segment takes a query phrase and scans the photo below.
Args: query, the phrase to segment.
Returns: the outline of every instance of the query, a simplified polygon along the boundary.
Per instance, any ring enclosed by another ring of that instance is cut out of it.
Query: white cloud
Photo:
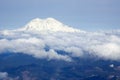
[[[72,53],[70,54],[74,57],[79,57],[83,55],[83,50],[82,52],[81,48],[76,47],[72,46],[74,47],[68,47],[63,50],[69,53]]]
[[[5,52],[3,51],[8,51],[16,53],[20,52],[26,54],[34,56],[32,57],[40,58],[55,59],[69,61],[73,60],[72,59],[72,57],[81,57],[85,54],[87,54],[84,52],[87,52],[92,55],[97,56],[101,58],[107,59],[118,60],[120,59],[120,36],[113,34],[110,33],[109,35],[104,33],[105,32],[99,33],[98,32],[92,33],[88,32],[84,33],[77,33],[57,32],[52,33],[50,32],[39,33],[21,32],[14,31],[10,32],[9,30],[9,33],[13,33],[14,35],[9,34],[5,35],[2,35],[2,33],[0,33],[0,53]],[[63,55],[56,52],[57,51],[59,51],[60,50],[64,51],[68,54]],[[45,48],[47,47],[50,49],[46,51]]]
[[[43,40],[36,38],[27,38],[29,39],[22,38],[18,38],[20,39],[15,39],[11,40],[3,39],[0,40],[0,51],[1,53],[5,51],[11,51],[9,52],[19,53],[17,52],[26,54],[31,55],[37,58],[41,58],[54,59],[63,60],[67,61],[71,61],[70,57],[69,57],[66,55],[62,55],[58,54],[53,50],[52,49],[48,51],[45,51],[44,47],[45,49],[45,45],[43,41]]]
[[[106,58],[107,59],[120,60],[120,45],[113,43],[104,43],[106,44],[93,46],[91,47],[93,52],[93,53],[100,57]]]
[[[4,79],[8,77],[8,73],[6,72],[0,72],[0,79]]]
[[[53,49],[51,49],[48,54],[48,58],[51,59],[56,59],[60,60],[71,61],[71,58],[69,56],[65,55],[64,56],[56,53]]]
[[[0,80],[36,80],[37,77],[32,76],[31,77],[32,73],[28,71],[23,71],[22,73],[21,71],[21,76],[12,77],[10,76],[9,75],[7,72],[0,72]]]

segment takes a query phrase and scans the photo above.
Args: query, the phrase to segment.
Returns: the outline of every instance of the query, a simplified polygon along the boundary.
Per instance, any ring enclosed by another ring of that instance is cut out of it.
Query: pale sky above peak
[[[69,25],[73,27],[81,29],[90,31],[103,30],[120,29],[120,0],[0,0],[0,30],[7,29],[13,29],[17,28],[22,27],[26,24],[31,20],[35,18],[46,18],[51,17],[56,19],[67,25]]]

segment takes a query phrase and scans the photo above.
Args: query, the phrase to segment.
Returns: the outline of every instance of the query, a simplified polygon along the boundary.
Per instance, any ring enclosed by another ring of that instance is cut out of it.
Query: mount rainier
[[[12,30],[6,30],[0,31],[0,45],[1,45],[0,49],[0,53],[4,52],[5,51],[21,53],[25,53],[26,54],[31,55],[34,57],[41,58],[56,59],[61,60],[70,61],[75,57],[79,57],[86,56],[90,55],[94,57],[95,56],[99,58],[115,60],[120,60],[120,43],[119,45],[120,40],[119,31],[109,32],[89,32],[73,28],[66,25],[53,18],[41,19],[37,18],[30,21],[30,22],[23,27],[18,29]],[[66,53],[67,54],[62,54],[58,52],[62,51]],[[25,48],[22,47],[23,44]],[[28,50],[29,48],[29,52]]]
[[[21,30],[32,31],[45,31],[58,32],[83,32],[85,31],[81,31],[77,29],[75,29],[66,25],[65,25],[62,23],[53,18],[41,19],[37,18],[32,20],[26,25],[25,24],[25,28],[24,26]]]
[[[0,31],[0,80],[120,80],[120,31],[116,30],[108,32],[102,31],[104,32],[89,32],[73,28],[63,24],[55,19],[51,18],[43,19],[36,18],[36,19],[31,20],[28,24],[21,28],[12,30],[4,30]]]

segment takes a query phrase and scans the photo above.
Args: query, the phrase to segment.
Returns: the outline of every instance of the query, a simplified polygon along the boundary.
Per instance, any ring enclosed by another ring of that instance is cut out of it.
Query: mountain
[[[78,29],[75,29],[66,25],[65,25],[62,23],[53,18],[41,19],[37,18],[32,20],[26,25],[24,26],[26,27],[22,28],[22,30],[29,31],[44,31],[57,32],[85,32]]]
[[[120,32],[119,30],[100,32],[89,32],[76,29],[75,29],[64,24],[52,18],[42,19],[36,18],[31,21],[26,25],[22,28],[15,30],[8,30],[0,31],[0,80],[120,80]]]

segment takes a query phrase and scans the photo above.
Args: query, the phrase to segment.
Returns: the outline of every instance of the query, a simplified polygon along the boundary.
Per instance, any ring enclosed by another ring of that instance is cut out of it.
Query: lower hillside
[[[31,56],[24,54],[19,54],[3,53],[5,54],[0,54],[0,77],[1,77],[0,80],[120,80],[120,63],[117,61],[104,60],[100,59],[96,59],[91,57],[85,58],[75,58],[72,62],[68,62],[59,60],[53,60],[41,59],[37,59]],[[6,76],[3,78],[2,79],[1,75],[2,73],[6,73]]]

